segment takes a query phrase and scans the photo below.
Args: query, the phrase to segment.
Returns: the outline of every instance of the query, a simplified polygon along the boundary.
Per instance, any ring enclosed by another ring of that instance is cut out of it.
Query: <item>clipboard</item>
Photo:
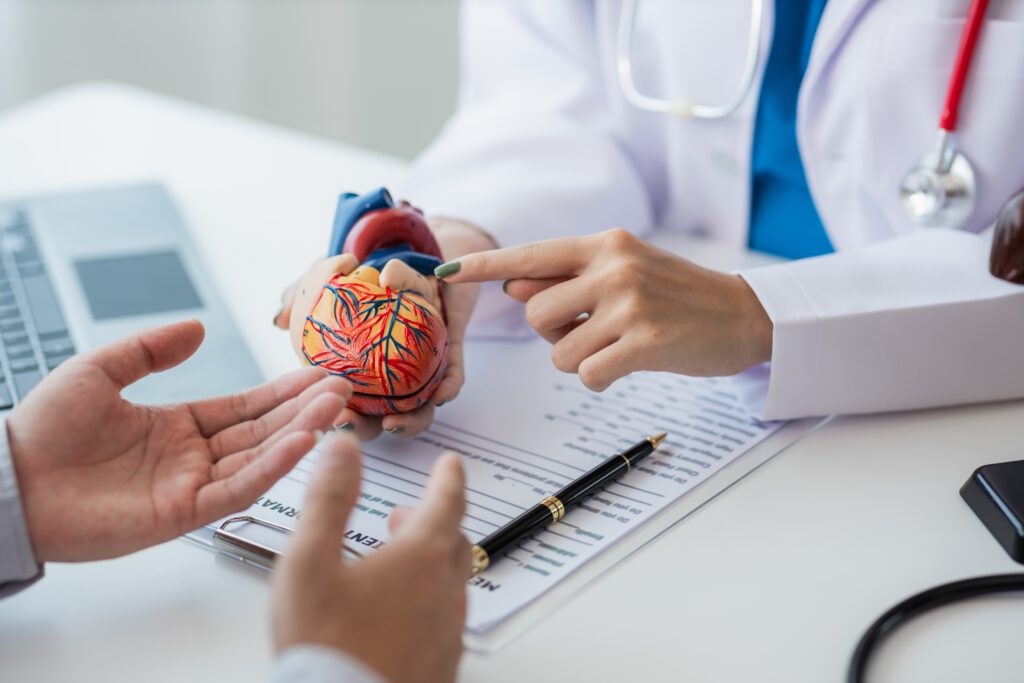
[[[294,529],[251,515],[238,515],[225,520],[218,525],[211,525],[185,535],[185,539],[241,562],[269,572],[284,553],[284,540],[294,534]],[[250,532],[254,528],[280,536],[279,543],[272,543]],[[365,557],[365,553],[359,551],[346,544],[342,544],[343,553],[358,559]],[[249,535],[243,534],[242,529],[250,529]]]
[[[465,631],[463,640],[466,649],[481,654],[493,653],[507,645],[597,583],[600,578],[619,567],[638,551],[668,532],[694,512],[743,479],[775,456],[801,440],[827,421],[815,418],[789,422],[743,455],[727,465],[594,558],[585,563],[538,598],[528,603],[500,624],[485,632]],[[249,514],[232,517],[189,534],[185,538],[201,546],[266,572],[272,572],[274,562],[286,552],[287,538],[294,533],[294,529]],[[366,557],[370,552],[357,550],[346,543],[343,547],[344,555],[357,560]]]

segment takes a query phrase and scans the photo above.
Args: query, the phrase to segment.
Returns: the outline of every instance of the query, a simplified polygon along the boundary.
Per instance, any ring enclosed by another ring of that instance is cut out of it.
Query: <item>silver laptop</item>
[[[180,217],[165,190],[157,183],[0,202],[0,412],[15,406],[44,376],[74,354],[110,342],[143,328],[196,317],[206,326],[206,340],[197,354],[178,368],[148,377],[125,392],[126,397],[145,403],[175,402],[242,390],[262,381],[261,373],[232,318],[193,248]]]

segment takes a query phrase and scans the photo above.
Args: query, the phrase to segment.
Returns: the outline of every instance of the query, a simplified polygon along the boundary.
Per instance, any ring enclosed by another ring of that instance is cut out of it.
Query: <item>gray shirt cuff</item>
[[[279,655],[275,662],[270,683],[387,683],[380,675],[347,653],[323,645],[304,644],[288,648]]]
[[[28,586],[42,576],[42,568],[36,560],[31,544],[20,499],[18,486],[10,451],[5,418],[0,417],[0,598],[10,595]]]

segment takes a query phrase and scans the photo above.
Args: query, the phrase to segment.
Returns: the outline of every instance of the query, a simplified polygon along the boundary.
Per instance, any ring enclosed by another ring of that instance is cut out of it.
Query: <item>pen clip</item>
[[[228,518],[213,532],[213,545],[218,549],[230,555],[240,557],[243,561],[252,562],[269,570],[281,556],[280,551],[262,543],[245,537],[228,527],[239,524],[252,524],[276,531],[288,535],[294,533],[293,529],[268,521],[247,515]],[[364,557],[361,553],[343,544],[343,550],[348,553],[359,558]]]

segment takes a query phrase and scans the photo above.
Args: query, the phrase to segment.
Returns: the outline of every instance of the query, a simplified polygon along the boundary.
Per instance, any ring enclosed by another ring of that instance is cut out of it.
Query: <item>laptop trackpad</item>
[[[75,261],[74,264],[94,320],[101,320],[182,310],[202,308],[203,304],[176,251],[170,250],[113,257]]]

